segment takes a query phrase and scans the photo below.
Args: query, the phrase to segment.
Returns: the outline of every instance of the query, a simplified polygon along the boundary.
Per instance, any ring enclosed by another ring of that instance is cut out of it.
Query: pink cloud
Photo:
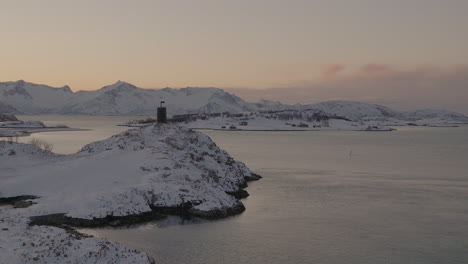
[[[342,64],[331,64],[324,67],[321,72],[321,77],[328,78],[332,78],[336,76],[339,73],[345,70],[346,66]]]
[[[365,65],[360,68],[359,73],[370,76],[372,76],[387,73],[389,73],[393,71],[390,66],[386,64],[375,63],[371,63]]]
[[[445,67],[430,65],[424,65],[403,70],[394,68],[385,64],[367,64],[356,70],[337,75],[343,67],[330,67],[330,74],[324,76],[333,76],[333,78],[322,78],[318,80],[298,83],[281,88],[259,89],[226,89],[250,101],[255,101],[263,98],[291,104],[299,103],[306,104],[337,99],[358,101],[381,104],[400,109],[436,108],[457,111],[468,114],[468,69],[468,65],[457,65],[450,67]]]

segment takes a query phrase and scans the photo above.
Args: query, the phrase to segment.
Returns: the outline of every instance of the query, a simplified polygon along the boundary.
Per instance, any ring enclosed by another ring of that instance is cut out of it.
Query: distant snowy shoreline
[[[173,115],[171,121],[190,128],[235,131],[394,131],[393,126],[417,126],[440,127],[453,127],[459,124],[468,123],[468,117],[458,114],[444,111],[424,110],[407,113],[393,111],[382,106],[365,104],[353,102],[325,102],[305,108],[246,112],[234,113],[227,112],[209,113],[200,113]],[[155,119],[149,117],[145,119],[134,120],[121,124],[122,126],[139,127],[155,123]]]
[[[11,115],[2,115],[0,118],[0,138],[5,137],[17,137],[28,136],[34,133],[47,132],[70,131],[78,131],[85,130],[87,129],[71,128],[65,125],[46,126],[43,122],[39,121],[24,121],[18,120],[15,116]]]
[[[85,131],[88,129],[72,128],[48,127],[42,128],[23,128],[20,127],[16,128],[0,128],[0,138],[5,137],[17,137],[15,136],[21,137],[28,136],[35,133],[53,132],[57,132],[78,131]]]

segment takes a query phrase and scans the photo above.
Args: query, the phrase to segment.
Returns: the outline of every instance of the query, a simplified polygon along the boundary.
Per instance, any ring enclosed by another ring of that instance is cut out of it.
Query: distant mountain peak
[[[139,88],[134,85],[127,82],[121,81],[119,80],[113,84],[102,87],[100,90],[106,90],[127,89],[135,89]]]
[[[68,92],[72,93],[71,89],[68,85],[64,85],[66,86],[61,87],[61,89],[67,92]]]
[[[124,81],[119,80],[113,84],[116,85],[125,85],[123,84],[132,85],[129,83]]]

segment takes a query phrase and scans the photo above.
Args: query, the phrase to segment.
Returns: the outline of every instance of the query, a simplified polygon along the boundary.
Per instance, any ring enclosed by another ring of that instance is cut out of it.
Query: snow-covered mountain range
[[[86,91],[72,92],[68,86],[57,88],[20,81],[0,83],[0,101],[14,107],[20,111],[29,114],[74,114],[97,115],[154,115],[160,102],[165,100],[170,114],[178,114],[206,112],[212,113],[225,111],[234,112],[252,111],[257,109],[253,106],[240,98],[217,88],[193,88],[173,89],[169,88],[161,89],[143,89],[128,83],[119,81],[113,84],[94,91]]]
[[[330,101],[307,105],[290,105],[264,100],[254,103],[250,103],[219,88],[195,88],[191,87],[179,89],[166,88],[162,89],[143,89],[128,83],[119,81],[113,84],[94,91],[82,91],[74,92],[67,86],[56,88],[45,85],[34,84],[19,80],[15,82],[6,82],[0,83],[0,112],[35,114],[98,115],[154,115],[160,101],[165,101],[170,115],[197,113],[215,113],[228,112],[233,113],[290,110],[302,111],[311,109],[319,111],[331,116],[338,116],[354,121],[367,121],[371,120],[390,121],[396,121],[401,120],[409,122],[427,120],[431,122],[446,123],[468,123],[468,117],[462,114],[443,110],[420,110],[408,112],[397,111],[384,106],[350,101]]]

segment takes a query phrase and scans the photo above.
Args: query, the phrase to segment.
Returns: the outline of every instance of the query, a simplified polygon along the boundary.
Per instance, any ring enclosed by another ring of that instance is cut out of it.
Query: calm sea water
[[[221,147],[225,149],[235,158],[244,162],[253,170],[264,177],[260,182],[251,183],[247,190],[252,195],[243,201],[247,209],[242,215],[218,221],[183,221],[175,217],[126,229],[98,229],[85,231],[99,237],[103,237],[146,252],[160,263],[419,263],[468,263],[468,126],[457,128],[444,128],[402,127],[393,132],[248,132],[204,131]],[[31,117],[27,118],[67,124],[72,127],[95,128],[91,131],[43,133],[32,135],[54,143],[55,150],[65,153],[73,152],[91,141],[103,138],[126,129],[113,125],[131,118],[111,117]]]
[[[92,142],[105,139],[113,135],[129,129],[128,127],[118,126],[117,125],[133,119],[143,118],[141,117],[97,116],[69,116],[47,115],[27,115],[23,116],[19,115],[17,119],[28,121],[41,121],[50,126],[55,125],[63,124],[72,128],[89,129],[87,130],[59,132],[53,132],[35,133],[29,136],[19,138],[19,142],[27,143],[33,138],[37,138],[53,144],[53,152],[64,154],[69,154],[77,152],[85,145]]]

